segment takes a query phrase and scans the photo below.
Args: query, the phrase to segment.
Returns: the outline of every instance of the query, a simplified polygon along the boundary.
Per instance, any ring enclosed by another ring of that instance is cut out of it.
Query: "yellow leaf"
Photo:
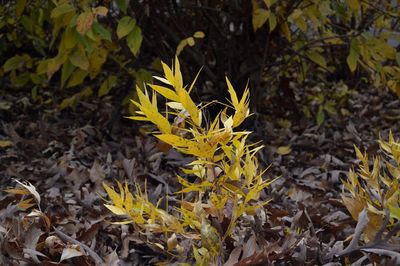
[[[194,83],[195,84],[199,75],[201,71],[201,68],[196,75],[195,79],[193,81],[188,90],[189,95],[194,87]]]
[[[235,110],[235,113],[233,117],[233,126],[231,127],[236,127],[240,125],[250,114],[249,105],[249,89],[246,87],[244,91],[243,95],[239,103],[235,90],[227,77],[226,78],[226,82],[228,86],[228,90],[230,94],[232,104]]]
[[[190,115],[191,119],[194,123],[196,126],[200,126],[202,117],[201,116],[201,112],[197,107],[189,95],[189,94],[186,90],[182,88],[176,87],[176,91],[179,98],[179,101]]]
[[[32,198],[28,198],[28,199],[20,201],[18,204],[18,206],[20,209],[24,209],[25,210],[35,205],[35,203],[31,203],[32,199],[33,200]]]
[[[179,61],[177,57],[175,57],[174,74],[175,83],[174,84],[175,89],[179,88],[179,89],[183,87],[183,80],[181,72],[180,67]]]
[[[149,84],[150,87],[154,90],[159,93],[164,97],[170,100],[177,102],[180,100],[174,91],[165,87],[157,85]]]
[[[156,135],[156,137],[177,149],[178,150],[186,154],[191,154],[198,157],[205,158],[210,158],[214,155],[215,151],[215,147],[211,145],[203,140],[196,140],[192,141],[172,134],[164,134],[160,135]]]
[[[150,101],[147,96],[145,96],[138,86],[137,88],[137,94],[139,99],[139,103],[132,101],[135,105],[137,105],[140,110],[145,116],[148,120],[157,126],[162,133],[167,134],[171,133],[171,126],[168,120],[158,112],[158,110]],[[131,119],[137,120],[137,118],[135,117],[127,117]]]
[[[194,33],[193,37],[196,38],[204,38],[205,36],[204,32],[200,31],[198,31]]]
[[[76,24],[76,28],[77,30],[82,36],[86,34],[87,31],[91,28],[94,21],[95,15],[90,11],[85,11],[78,16]]]
[[[115,206],[106,204],[103,205],[110,210],[112,212],[117,215],[127,215],[127,213],[125,209]]]
[[[0,140],[0,148],[5,148],[13,145],[13,142],[9,140]]]
[[[193,37],[189,37],[188,39],[187,37],[187,42],[190,47],[191,45],[191,47],[195,45],[195,41]]]
[[[134,223],[136,222],[132,220],[126,220],[128,221],[113,222],[111,223],[113,224],[120,225],[124,225]]]
[[[289,26],[287,22],[286,21],[280,24],[280,29],[281,31],[289,42],[291,42],[291,34]]]
[[[8,193],[10,193],[22,195],[27,195],[31,193],[26,189],[24,188],[11,188],[13,189],[8,189],[2,190]]]
[[[352,216],[354,220],[358,220],[359,213],[366,207],[362,202],[356,200],[356,199],[344,196],[343,194],[342,196],[343,204],[344,204]]]
[[[102,16],[106,16],[108,12],[108,9],[107,8],[103,6],[100,6],[92,9],[94,14]]]
[[[120,195],[116,192],[110,187],[105,183],[103,181],[103,186],[107,193],[110,198],[115,206],[116,207],[122,209],[123,207],[123,200]],[[112,211],[111,208],[110,210]]]
[[[228,91],[230,95],[233,106],[236,107],[239,103],[236,92],[235,91],[232,85],[227,77],[225,77],[228,88]]]
[[[188,42],[186,38],[181,41],[180,42],[177,47],[176,50],[175,56],[179,56],[185,47],[187,46]]]
[[[289,146],[282,146],[278,147],[278,148],[276,152],[280,155],[287,155],[291,153],[291,147]]]
[[[175,80],[174,75],[172,71],[169,67],[168,65],[167,65],[163,62],[161,62],[165,77],[168,81],[170,85],[175,86]]]

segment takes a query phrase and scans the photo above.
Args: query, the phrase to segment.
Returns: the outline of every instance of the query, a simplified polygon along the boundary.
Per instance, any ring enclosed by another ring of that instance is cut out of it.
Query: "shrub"
[[[85,86],[86,93],[78,93],[70,97],[62,106],[74,105],[79,99],[95,92],[101,96],[109,93],[112,88],[126,86],[134,78],[138,84],[151,81],[147,68],[157,69],[151,62],[181,54],[189,73],[204,65],[204,78],[200,82],[211,81],[214,85],[213,98],[217,98],[225,92],[218,89],[224,84],[217,77],[227,74],[233,78],[232,85],[245,85],[249,76],[254,105],[262,104],[260,96],[266,91],[260,89],[264,81],[281,89],[279,81],[286,78],[300,83],[308,79],[343,79],[351,82],[351,86],[357,85],[361,76],[368,76],[377,87],[387,86],[399,95],[400,56],[397,50],[400,36],[396,27],[399,14],[399,6],[391,0],[378,3],[356,0],[336,1],[322,0],[308,1],[304,0],[292,1],[258,0],[248,1],[201,3],[193,1],[167,1],[142,3],[128,0],[122,1],[70,1],[66,0],[54,1],[37,0],[33,1],[18,0],[8,2],[0,7],[0,57],[4,63],[0,75],[8,76],[12,87],[24,87],[29,84],[34,84],[31,94],[36,95],[40,87],[47,86],[49,78],[59,79],[61,85],[66,87]],[[61,93],[70,95],[67,90]],[[143,43],[143,34],[147,40]]]
[[[364,155],[357,147],[355,148],[357,156],[360,161],[357,171],[351,169],[347,180],[343,180],[344,188],[346,192],[342,194],[343,203],[349,211],[354,219],[358,220],[361,212],[365,209],[368,217],[368,223],[365,230],[367,241],[373,239],[382,226],[386,226],[386,230],[392,230],[394,225],[400,221],[400,192],[399,188],[400,166],[400,144],[393,136],[390,132],[388,141],[379,140],[380,150],[384,153],[374,158],[372,169],[370,166],[368,156],[365,152]],[[383,220],[388,219],[387,226]]]
[[[307,1],[282,1],[266,0],[264,1],[252,1],[252,19],[254,32],[266,26],[270,34],[277,31],[286,39],[281,46],[275,47],[281,50],[278,59],[297,68],[302,75],[297,76],[304,80],[312,67],[311,63],[317,66],[319,70],[329,73],[347,73],[343,67],[346,63],[349,70],[353,73],[357,70],[370,76],[376,86],[386,86],[400,95],[400,54],[396,52],[396,48],[399,44],[400,36],[396,29],[396,19],[399,15],[399,6],[393,2],[387,1],[379,4],[366,1],[353,0],[345,1],[331,1],[327,0]],[[284,68],[279,70],[284,75]]]
[[[177,193],[180,199],[180,205],[173,210],[162,210],[147,201],[147,197],[141,193],[138,187],[134,196],[129,191],[127,185],[118,184],[120,195],[106,185],[104,186],[112,202],[106,206],[115,214],[128,216],[127,223],[132,223],[144,230],[154,233],[163,233],[169,238],[189,238],[193,240],[193,254],[196,261],[202,265],[206,265],[216,260],[217,256],[221,254],[224,240],[231,235],[240,218],[245,214],[252,216],[256,215],[258,209],[267,203],[259,200],[261,191],[272,182],[262,178],[265,171],[259,170],[256,154],[263,146],[255,144],[246,144],[247,137],[251,132],[236,130],[249,115],[249,91],[247,87],[241,99],[237,97],[236,93],[229,80],[226,78],[231,105],[226,107],[211,121],[205,121],[204,116],[206,104],[200,107],[194,103],[190,95],[197,78],[190,85],[184,86],[179,62],[177,58],[172,68],[163,63],[164,77],[155,77],[163,85],[147,84],[144,91],[137,87],[138,101],[133,102],[138,108],[137,115],[129,117],[134,120],[147,121],[157,126],[157,131],[151,133],[158,139],[194,159],[183,172],[186,176],[177,175],[177,180],[183,188]],[[220,232],[212,225],[211,218],[217,219],[220,223],[228,221],[228,225],[224,232]],[[160,94],[166,101],[166,113],[158,111],[157,99]],[[179,241],[175,240],[173,247],[169,246],[170,240],[165,240],[162,246],[167,245],[168,251],[178,246]],[[196,177],[195,181],[188,181],[190,176]],[[151,88],[152,94],[147,90]]]
[[[60,107],[74,106],[80,98],[92,95],[96,90],[99,97],[106,95],[118,84],[123,84],[128,77],[138,80],[146,80],[148,75],[143,74],[143,69],[131,69],[125,66],[132,61],[132,56],[138,56],[143,38],[141,29],[137,24],[135,18],[124,14],[127,10],[126,1],[110,1],[109,7],[101,5],[96,1],[49,1],[37,0],[29,2],[22,0],[12,1],[0,7],[1,22],[0,27],[5,34],[0,35],[0,43],[2,47],[0,51],[0,58],[4,59],[2,71],[9,76],[12,87],[22,87],[33,83],[32,95],[36,95],[38,90],[48,86],[49,80],[54,78],[56,74],[61,88],[81,86],[81,91],[64,100]],[[100,75],[106,65],[107,73]]]

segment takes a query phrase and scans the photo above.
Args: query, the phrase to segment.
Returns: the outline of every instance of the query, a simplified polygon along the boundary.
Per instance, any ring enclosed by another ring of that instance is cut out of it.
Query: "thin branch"
[[[363,209],[363,211],[359,214],[358,218],[358,222],[356,226],[354,235],[348,247],[338,254],[338,256],[342,256],[342,255],[350,253],[359,248],[358,241],[359,243],[362,234],[369,222],[368,216],[367,213],[367,209]]]
[[[62,240],[65,242],[68,242],[79,245],[82,249],[83,249],[92,257],[96,264],[96,265],[103,264],[104,262],[100,256],[91,249],[91,248],[84,244],[78,241],[67,235],[53,226],[54,231],[60,238]]]
[[[389,231],[384,240],[387,241],[388,241],[395,235],[400,231],[400,221],[398,221],[390,231]]]

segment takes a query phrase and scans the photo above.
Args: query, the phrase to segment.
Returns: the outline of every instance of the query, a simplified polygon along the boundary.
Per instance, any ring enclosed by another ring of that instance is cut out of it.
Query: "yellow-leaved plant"
[[[357,171],[350,170],[347,180],[343,180],[344,188],[347,192],[342,194],[343,203],[349,211],[354,219],[358,220],[359,215],[365,208],[368,216],[368,223],[365,229],[365,240],[369,241],[373,239],[384,223],[385,216],[389,214],[389,219],[386,230],[390,230],[396,223],[400,221],[400,192],[399,188],[400,174],[400,142],[396,141],[390,132],[388,141],[379,140],[380,149],[384,155],[375,157],[372,168],[369,164],[368,155],[362,152],[355,146],[355,150],[360,163]]]
[[[245,143],[250,132],[236,130],[250,114],[249,107],[249,88],[245,88],[243,95],[240,100],[227,77],[226,79],[231,105],[224,108],[213,120],[208,123],[203,119],[206,105],[200,107],[190,98],[190,93],[193,89],[198,75],[190,85],[184,85],[178,59],[176,59],[172,68],[162,62],[164,77],[154,77],[163,85],[147,84],[144,91],[137,87],[138,100],[133,102],[138,108],[137,115],[128,118],[135,120],[147,121],[155,125],[159,129],[152,134],[161,141],[171,146],[182,153],[194,158],[177,178],[182,187],[178,193],[181,200],[176,208],[178,216],[170,214],[148,202],[147,197],[137,187],[136,196],[130,193],[127,186],[118,184],[120,195],[108,186],[104,186],[113,203],[105,206],[115,214],[130,217],[127,221],[135,224],[148,232],[162,232],[173,238],[189,238],[193,240],[193,255],[198,265],[206,265],[215,261],[222,253],[222,244],[226,237],[231,236],[239,219],[245,215],[256,215],[257,210],[268,202],[260,200],[260,192],[273,181],[263,179],[264,170],[259,170],[256,154],[263,146]],[[228,225],[224,232],[218,231],[212,224],[211,220],[220,222],[228,220]],[[159,112],[157,100],[158,94],[166,99],[166,112]],[[157,243],[159,247],[165,245],[171,252],[170,240],[165,243]],[[186,176],[196,177],[194,182],[189,181]],[[179,243],[175,242],[177,248]]]

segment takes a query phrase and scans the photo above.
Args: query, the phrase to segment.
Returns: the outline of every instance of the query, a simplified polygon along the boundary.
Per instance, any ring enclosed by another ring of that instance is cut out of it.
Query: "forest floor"
[[[168,254],[150,241],[148,236],[135,232],[132,225],[117,225],[109,223],[116,220],[115,216],[103,206],[106,196],[102,184],[116,185],[115,180],[142,183],[147,179],[147,190],[151,201],[156,202],[161,197],[178,189],[175,174],[191,160],[173,150],[165,152],[160,151],[154,138],[142,134],[138,124],[121,116],[112,125],[114,105],[110,98],[99,100],[81,101],[76,108],[60,111],[52,105],[38,104],[16,93],[0,92],[0,186],[0,265],[15,265],[35,263],[43,265],[146,265],[164,262],[174,262]],[[246,129],[253,131],[252,141],[262,141],[265,147],[258,156],[265,167],[270,166],[267,178],[281,177],[265,190],[261,197],[265,200],[272,199],[265,207],[265,222],[261,228],[250,224],[241,224],[236,234],[242,237],[241,243],[228,243],[225,248],[224,261],[228,261],[226,265],[245,265],[244,260],[255,262],[256,256],[263,256],[275,264],[325,264],[331,262],[343,262],[343,258],[333,256],[348,246],[348,237],[353,234],[356,223],[341,202],[341,179],[345,179],[350,168],[357,163],[354,144],[372,156],[380,150],[376,141],[381,137],[386,140],[390,129],[395,133],[399,132],[400,104],[398,97],[388,92],[367,88],[345,95],[345,100],[332,106],[337,110],[337,115],[326,115],[318,126],[314,118],[306,119],[301,110],[307,100],[301,95],[309,95],[319,90],[317,85],[298,91],[288,104],[285,95],[266,100],[262,113],[258,111],[251,117]],[[40,194],[40,209],[48,219],[44,218],[34,211],[36,205],[24,210],[17,208],[22,196],[2,191],[8,188],[16,188],[16,181],[29,181]],[[333,83],[322,88],[329,97],[341,84]],[[356,252],[350,260],[355,261],[363,256]],[[189,258],[177,258],[176,262],[191,262]],[[284,153],[276,151],[282,147],[290,146]],[[298,231],[296,235],[286,233],[289,229]],[[243,248],[242,253],[234,246]]]

